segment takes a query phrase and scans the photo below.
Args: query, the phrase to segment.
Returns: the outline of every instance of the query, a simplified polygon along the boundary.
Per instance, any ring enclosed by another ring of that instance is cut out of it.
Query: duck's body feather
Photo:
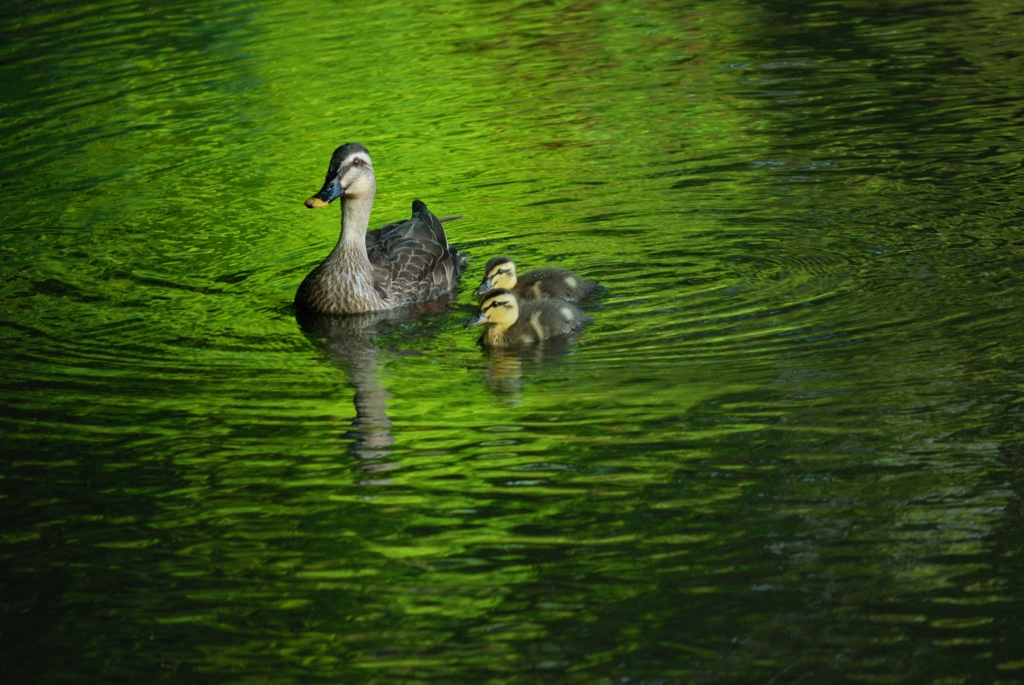
[[[451,291],[469,260],[466,255],[450,247],[441,221],[419,200],[413,203],[412,217],[406,221],[389,224],[366,234],[367,255],[374,269],[377,288],[391,308],[433,300]]]

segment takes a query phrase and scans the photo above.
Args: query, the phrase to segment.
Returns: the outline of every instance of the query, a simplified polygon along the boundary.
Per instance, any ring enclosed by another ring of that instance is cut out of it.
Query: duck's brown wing
[[[394,229],[408,222],[410,220],[401,220],[390,223],[366,233],[366,243],[368,254],[377,248],[377,242],[381,236],[389,233]],[[463,218],[462,215],[456,215],[437,218],[442,224]],[[418,208],[426,209],[426,205],[417,199],[413,204],[413,215],[415,215]]]
[[[367,253],[372,264],[388,276],[379,281],[389,289],[385,296],[395,307],[435,299],[452,290],[467,261],[467,257],[449,246],[441,221],[419,200],[413,202],[412,217],[406,221],[389,224],[367,234]]]

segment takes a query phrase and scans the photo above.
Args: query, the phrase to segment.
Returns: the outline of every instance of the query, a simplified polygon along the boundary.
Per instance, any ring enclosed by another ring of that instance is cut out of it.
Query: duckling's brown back
[[[553,267],[543,267],[537,269],[533,269],[518,277],[515,292],[520,300],[539,300],[547,298],[575,302],[597,291],[599,287],[595,282],[579,277],[570,270]]]
[[[569,334],[591,321],[590,317],[573,305],[565,301],[549,299],[519,301],[519,317],[514,325],[509,328],[505,336],[508,344],[528,344],[551,338]]]

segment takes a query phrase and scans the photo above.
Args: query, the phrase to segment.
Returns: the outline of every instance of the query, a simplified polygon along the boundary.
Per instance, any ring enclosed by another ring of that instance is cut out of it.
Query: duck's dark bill
[[[326,180],[322,188],[318,193],[306,200],[305,205],[308,208],[314,208],[326,206],[341,195],[344,191],[341,187],[339,178],[336,176]]]

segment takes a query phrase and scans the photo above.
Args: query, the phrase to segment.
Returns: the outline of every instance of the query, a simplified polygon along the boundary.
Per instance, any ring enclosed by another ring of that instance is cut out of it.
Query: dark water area
[[[0,663],[5,683],[885,683],[1015,683],[1024,681],[1024,470],[1024,284],[1024,8],[1012,2],[793,2],[429,3],[13,1],[0,6]],[[338,206],[311,213],[301,203],[319,188],[332,150],[349,139],[368,145],[378,177],[372,226],[407,216],[411,199],[464,219],[448,224],[449,240],[472,257],[458,295],[423,312],[329,320],[297,318],[290,304],[297,285],[338,239]],[[487,355],[463,327],[487,259],[512,255],[522,269],[558,264],[607,288],[584,306],[595,321],[574,341]]]

